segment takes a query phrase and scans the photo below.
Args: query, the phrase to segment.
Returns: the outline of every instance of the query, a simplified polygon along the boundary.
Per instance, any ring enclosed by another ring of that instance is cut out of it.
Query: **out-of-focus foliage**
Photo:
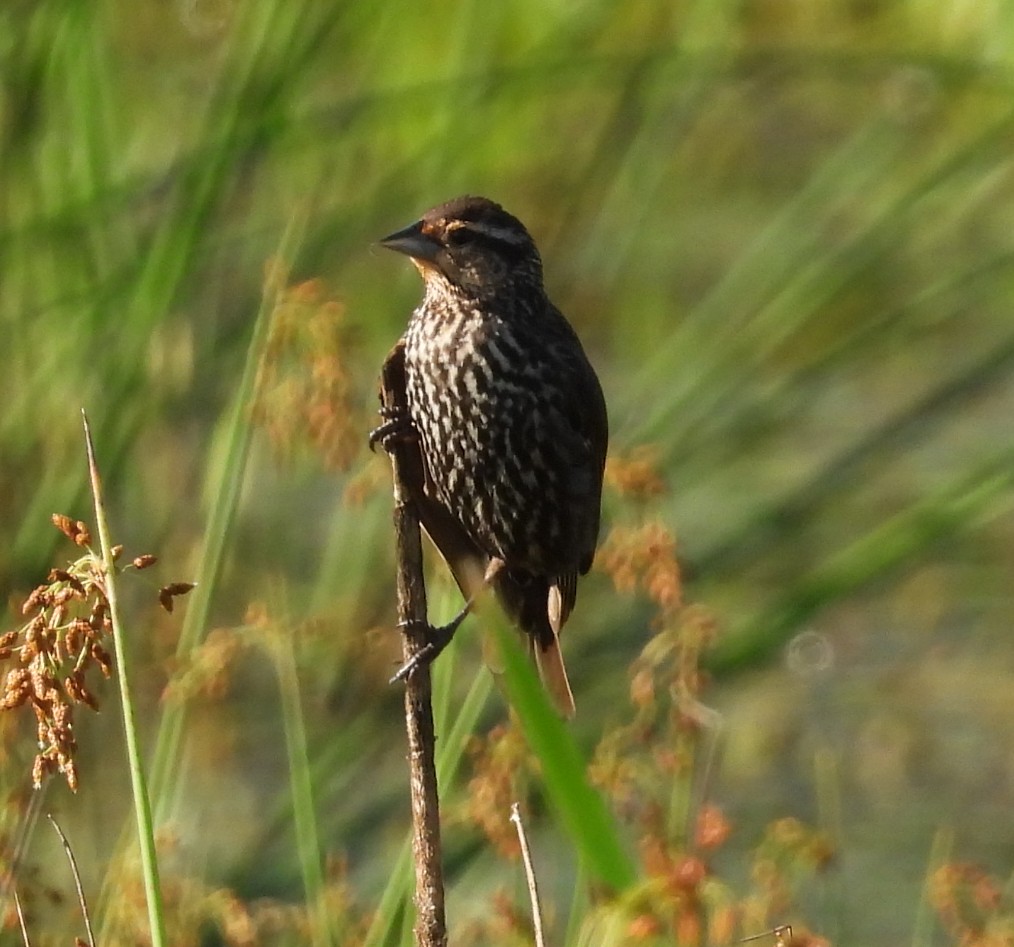
[[[983,877],[1010,873],[1014,706],[1009,690],[1014,560],[1014,4],[865,0],[582,2],[321,3],[308,0],[8,0],[0,12],[0,584],[15,628],[24,598],[66,554],[48,520],[54,511],[88,519],[79,408],[89,410],[118,541],[157,552],[166,574],[132,583],[136,661],[170,875],[233,889],[207,909],[239,932],[262,894],[281,915],[311,890],[335,919],[359,897],[369,905],[390,879],[406,825],[398,692],[385,684],[395,660],[387,462],[364,451],[378,368],[419,294],[415,273],[372,243],[433,204],[463,191],[491,195],[523,218],[541,245],[550,292],[578,328],[607,389],[614,449],[604,528],[615,568],[619,537],[660,521],[677,535],[685,598],[705,603],[717,623],[707,699],[722,716],[722,759],[709,788],[738,828],[717,859],[732,885],[776,818],[798,816],[832,837],[838,857],[820,892],[803,895],[809,925],[835,940],[884,945],[929,934],[927,873],[951,855],[983,864]],[[628,668],[651,637],[652,608],[616,591],[599,569],[586,579],[565,642],[580,711],[574,734],[589,750],[624,718]],[[78,736],[79,794],[49,788],[92,891],[109,876],[126,809],[117,717],[108,711]],[[448,833],[452,918],[467,918],[475,898],[501,883],[506,869],[475,833]],[[461,708],[485,726],[505,716],[501,697],[469,688],[482,663],[475,628],[467,626],[439,708],[447,733]],[[0,713],[2,835],[16,837],[33,740]],[[564,913],[576,869],[564,839],[547,829],[546,893]],[[171,617],[148,605],[168,578],[201,583]],[[29,848],[51,885],[58,869],[40,833]],[[449,614],[456,603],[435,567],[430,606]],[[134,891],[110,889],[100,900],[129,912]],[[973,913],[946,906],[951,931],[966,931]],[[63,933],[64,908],[33,909]]]

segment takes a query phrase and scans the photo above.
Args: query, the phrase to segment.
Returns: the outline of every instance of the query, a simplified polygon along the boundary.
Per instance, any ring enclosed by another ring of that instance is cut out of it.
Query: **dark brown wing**
[[[571,460],[572,475],[570,488],[572,505],[575,512],[575,531],[580,549],[579,572],[583,575],[590,570],[597,544],[600,524],[601,496],[608,441],[608,420],[605,399],[596,374],[581,350],[580,357],[574,356],[569,367],[572,412],[571,419],[580,441],[580,449]]]
[[[556,438],[559,468],[568,471],[564,496],[561,500],[567,507],[574,554],[571,560],[577,564],[577,571],[568,571],[556,577],[553,587],[556,600],[550,599],[549,610],[554,629],[559,632],[575,604],[578,574],[586,574],[591,566],[599,536],[602,485],[608,442],[608,420],[605,400],[599,381],[576,336],[560,315],[559,320],[566,328],[562,333],[557,357],[562,367],[561,387],[565,394],[565,415],[561,420],[561,429]]]

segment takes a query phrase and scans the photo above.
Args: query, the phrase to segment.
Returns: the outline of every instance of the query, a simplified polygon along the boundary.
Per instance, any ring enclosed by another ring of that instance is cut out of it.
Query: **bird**
[[[417,443],[422,472],[412,496],[422,527],[451,570],[467,604],[445,631],[447,639],[487,585],[513,623],[526,635],[543,683],[562,717],[574,716],[574,698],[560,650],[559,635],[575,604],[578,578],[590,570],[599,536],[602,487],[608,440],[607,408],[601,385],[574,329],[545,293],[542,261],[535,242],[521,221],[488,198],[464,195],[430,209],[415,223],[380,240],[382,246],[409,257],[423,279],[424,296],[385,362],[385,374],[404,379],[404,414],[390,417],[370,437],[389,449],[392,437]]]

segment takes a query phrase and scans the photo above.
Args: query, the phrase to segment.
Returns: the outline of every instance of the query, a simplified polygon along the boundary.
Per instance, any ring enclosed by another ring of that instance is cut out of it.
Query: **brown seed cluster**
[[[619,593],[641,595],[653,605],[652,635],[631,665],[630,701],[633,712],[630,722],[605,732],[589,769],[590,779],[610,796],[617,810],[638,829],[640,857],[649,882],[631,903],[628,936],[630,943],[731,944],[738,936],[770,931],[756,941],[780,947],[826,947],[822,941],[798,929],[794,935],[784,926],[771,931],[771,920],[784,918],[799,880],[824,869],[834,854],[826,837],[790,819],[775,823],[756,854],[751,892],[743,897],[716,874],[712,862],[735,830],[721,808],[706,797],[694,808],[673,805],[675,800],[690,800],[705,787],[704,779],[720,725],[718,715],[704,704],[709,681],[701,660],[719,633],[714,616],[704,605],[684,602],[675,537],[663,522],[651,518],[646,504],[661,491],[661,480],[654,477],[651,453],[645,449],[613,465],[608,481],[638,508],[638,522],[616,525],[598,552],[596,567],[610,576]]]
[[[342,306],[328,297],[323,282],[311,280],[280,291],[272,319],[264,358],[260,368],[252,419],[264,430],[278,459],[289,461],[309,452],[322,459],[328,470],[346,471],[362,448],[362,431],[366,425],[359,393],[348,367],[354,361],[355,339]]]
[[[970,947],[1008,947],[1014,940],[1014,899],[1004,879],[993,877],[980,867],[969,863],[951,862],[942,865],[933,872],[929,880],[929,898],[941,922],[956,943]]]
[[[462,816],[464,821],[480,829],[502,857],[516,859],[521,853],[516,829],[504,815],[510,808],[511,803],[526,796],[528,776],[532,769],[531,755],[520,728],[502,724],[495,727],[484,737],[475,736],[469,741],[468,752],[471,758],[474,774],[469,783],[467,797],[463,804]]]
[[[626,454],[613,453],[608,457],[605,470],[605,483],[624,497],[637,504],[644,504],[666,494],[668,490],[659,468],[659,451],[652,445],[641,445]]]
[[[100,705],[89,681],[98,673],[109,679],[113,670],[113,659],[107,647],[112,628],[107,588],[107,573],[101,557],[90,549],[91,537],[87,524],[56,513],[52,518],[54,525],[86,553],[65,568],[52,568],[46,580],[30,593],[21,608],[25,623],[0,637],[0,712],[30,706],[36,720],[38,749],[32,768],[32,782],[37,789],[48,774],[62,773],[72,791],[78,788],[74,726],[75,705],[83,705],[97,711]],[[138,556],[130,565],[142,570],[155,562],[152,556]],[[123,551],[114,547],[114,559]]]
[[[641,589],[659,609],[659,622],[663,624],[672,620],[682,606],[682,584],[679,566],[676,556],[676,540],[666,526],[659,522],[647,522],[638,526],[618,526],[614,528],[600,548],[596,560],[596,568],[612,577],[616,590],[627,595]]]
[[[83,704],[97,711],[98,702],[87,682],[89,669],[97,668],[105,678],[112,674],[112,658],[104,644],[111,627],[102,560],[89,551],[66,569],[52,568],[45,583],[34,588],[21,608],[27,622],[0,637],[0,666],[8,666],[3,681],[0,711],[30,706],[36,718],[38,749],[32,768],[32,781],[37,789],[47,774],[61,772],[72,790],[77,789],[78,777],[75,759],[76,743],[73,730],[74,704]],[[53,515],[53,523],[82,549],[91,542],[87,525],[62,515]]]

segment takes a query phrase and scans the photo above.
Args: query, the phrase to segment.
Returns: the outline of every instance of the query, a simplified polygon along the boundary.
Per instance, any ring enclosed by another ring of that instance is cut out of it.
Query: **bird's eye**
[[[446,238],[448,245],[453,246],[460,246],[473,241],[474,235],[467,227],[459,226],[447,231]]]

